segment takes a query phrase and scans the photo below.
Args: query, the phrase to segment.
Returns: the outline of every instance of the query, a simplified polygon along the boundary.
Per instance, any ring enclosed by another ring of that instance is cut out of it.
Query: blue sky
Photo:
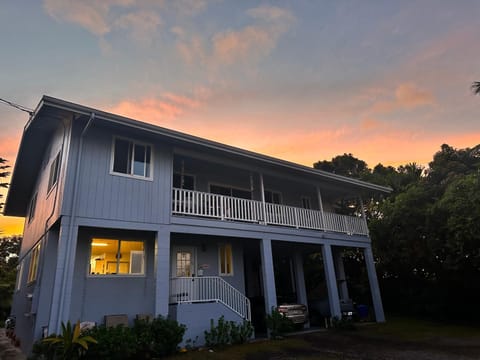
[[[413,162],[427,164],[443,142],[458,147],[472,147],[480,142],[479,99],[468,90],[472,81],[480,80],[480,50],[479,1],[255,1],[189,0],[167,1],[141,0],[19,0],[3,2],[0,8],[0,35],[2,42],[0,81],[0,97],[33,108],[45,94],[278,157],[307,165],[345,153],[352,153],[373,167],[378,163],[397,165]],[[14,163],[18,144],[27,115],[0,104],[0,155]]]

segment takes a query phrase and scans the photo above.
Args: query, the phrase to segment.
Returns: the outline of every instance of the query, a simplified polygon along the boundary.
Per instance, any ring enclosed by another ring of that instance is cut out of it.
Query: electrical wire
[[[23,106],[1,98],[0,97],[0,102],[15,108],[22,111],[26,112],[30,115],[33,115],[34,111],[34,110]]]

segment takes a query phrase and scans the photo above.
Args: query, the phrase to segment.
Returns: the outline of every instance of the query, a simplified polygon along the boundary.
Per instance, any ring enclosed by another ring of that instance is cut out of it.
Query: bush
[[[274,339],[280,339],[286,333],[294,330],[294,323],[277,310],[274,308],[272,308],[272,313],[267,315],[266,320],[267,327],[270,331],[270,337]]]
[[[146,358],[151,357],[159,357],[173,354],[177,351],[178,345],[182,340],[186,329],[185,325],[178,324],[177,321],[169,319],[160,316],[150,321],[148,320],[136,320],[133,329],[137,342],[137,356]]]
[[[85,356],[85,359],[125,360],[136,358],[137,344],[137,340],[134,334],[130,328],[119,325],[115,327],[107,327],[102,325],[86,331],[86,333],[96,339],[98,343],[91,345]]]
[[[346,317],[339,318],[337,317],[333,317],[332,322],[332,328],[336,330],[345,331],[352,330],[356,330],[356,327],[352,318]]]
[[[250,339],[253,334],[253,327],[249,321],[244,321],[241,325],[233,321],[225,321],[224,316],[222,316],[217,320],[217,326],[212,318],[211,321],[210,331],[205,331],[205,343],[207,347],[222,347],[226,345],[244,343]]]

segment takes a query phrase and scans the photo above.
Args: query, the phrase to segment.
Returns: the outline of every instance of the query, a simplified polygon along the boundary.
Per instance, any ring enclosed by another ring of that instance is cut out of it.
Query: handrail
[[[251,315],[250,300],[243,294],[219,276],[203,276],[201,277],[175,277],[170,279],[170,303],[175,304],[181,303],[218,302],[229,308],[243,318],[249,321],[251,320]]]
[[[291,206],[261,202],[261,201],[238,198],[228,196],[183,189],[173,188],[172,199],[172,215],[187,215],[246,222],[268,225],[276,225],[316,230],[339,232],[351,235],[368,235],[368,230],[365,218],[332,213],[318,210],[306,209]]]

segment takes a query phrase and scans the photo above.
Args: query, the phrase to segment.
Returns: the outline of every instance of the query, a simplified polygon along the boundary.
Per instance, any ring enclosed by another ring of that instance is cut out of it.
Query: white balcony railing
[[[244,319],[250,321],[251,315],[250,300],[244,295],[220,277],[214,276],[207,276],[203,277],[178,277],[170,279],[170,304],[204,302],[218,302],[229,308]]]
[[[237,198],[227,196],[182,189],[173,188],[172,215],[187,215],[239,221],[283,226],[344,233],[349,234],[368,235],[368,228],[364,218],[319,211],[269,203],[264,204],[260,201]]]

